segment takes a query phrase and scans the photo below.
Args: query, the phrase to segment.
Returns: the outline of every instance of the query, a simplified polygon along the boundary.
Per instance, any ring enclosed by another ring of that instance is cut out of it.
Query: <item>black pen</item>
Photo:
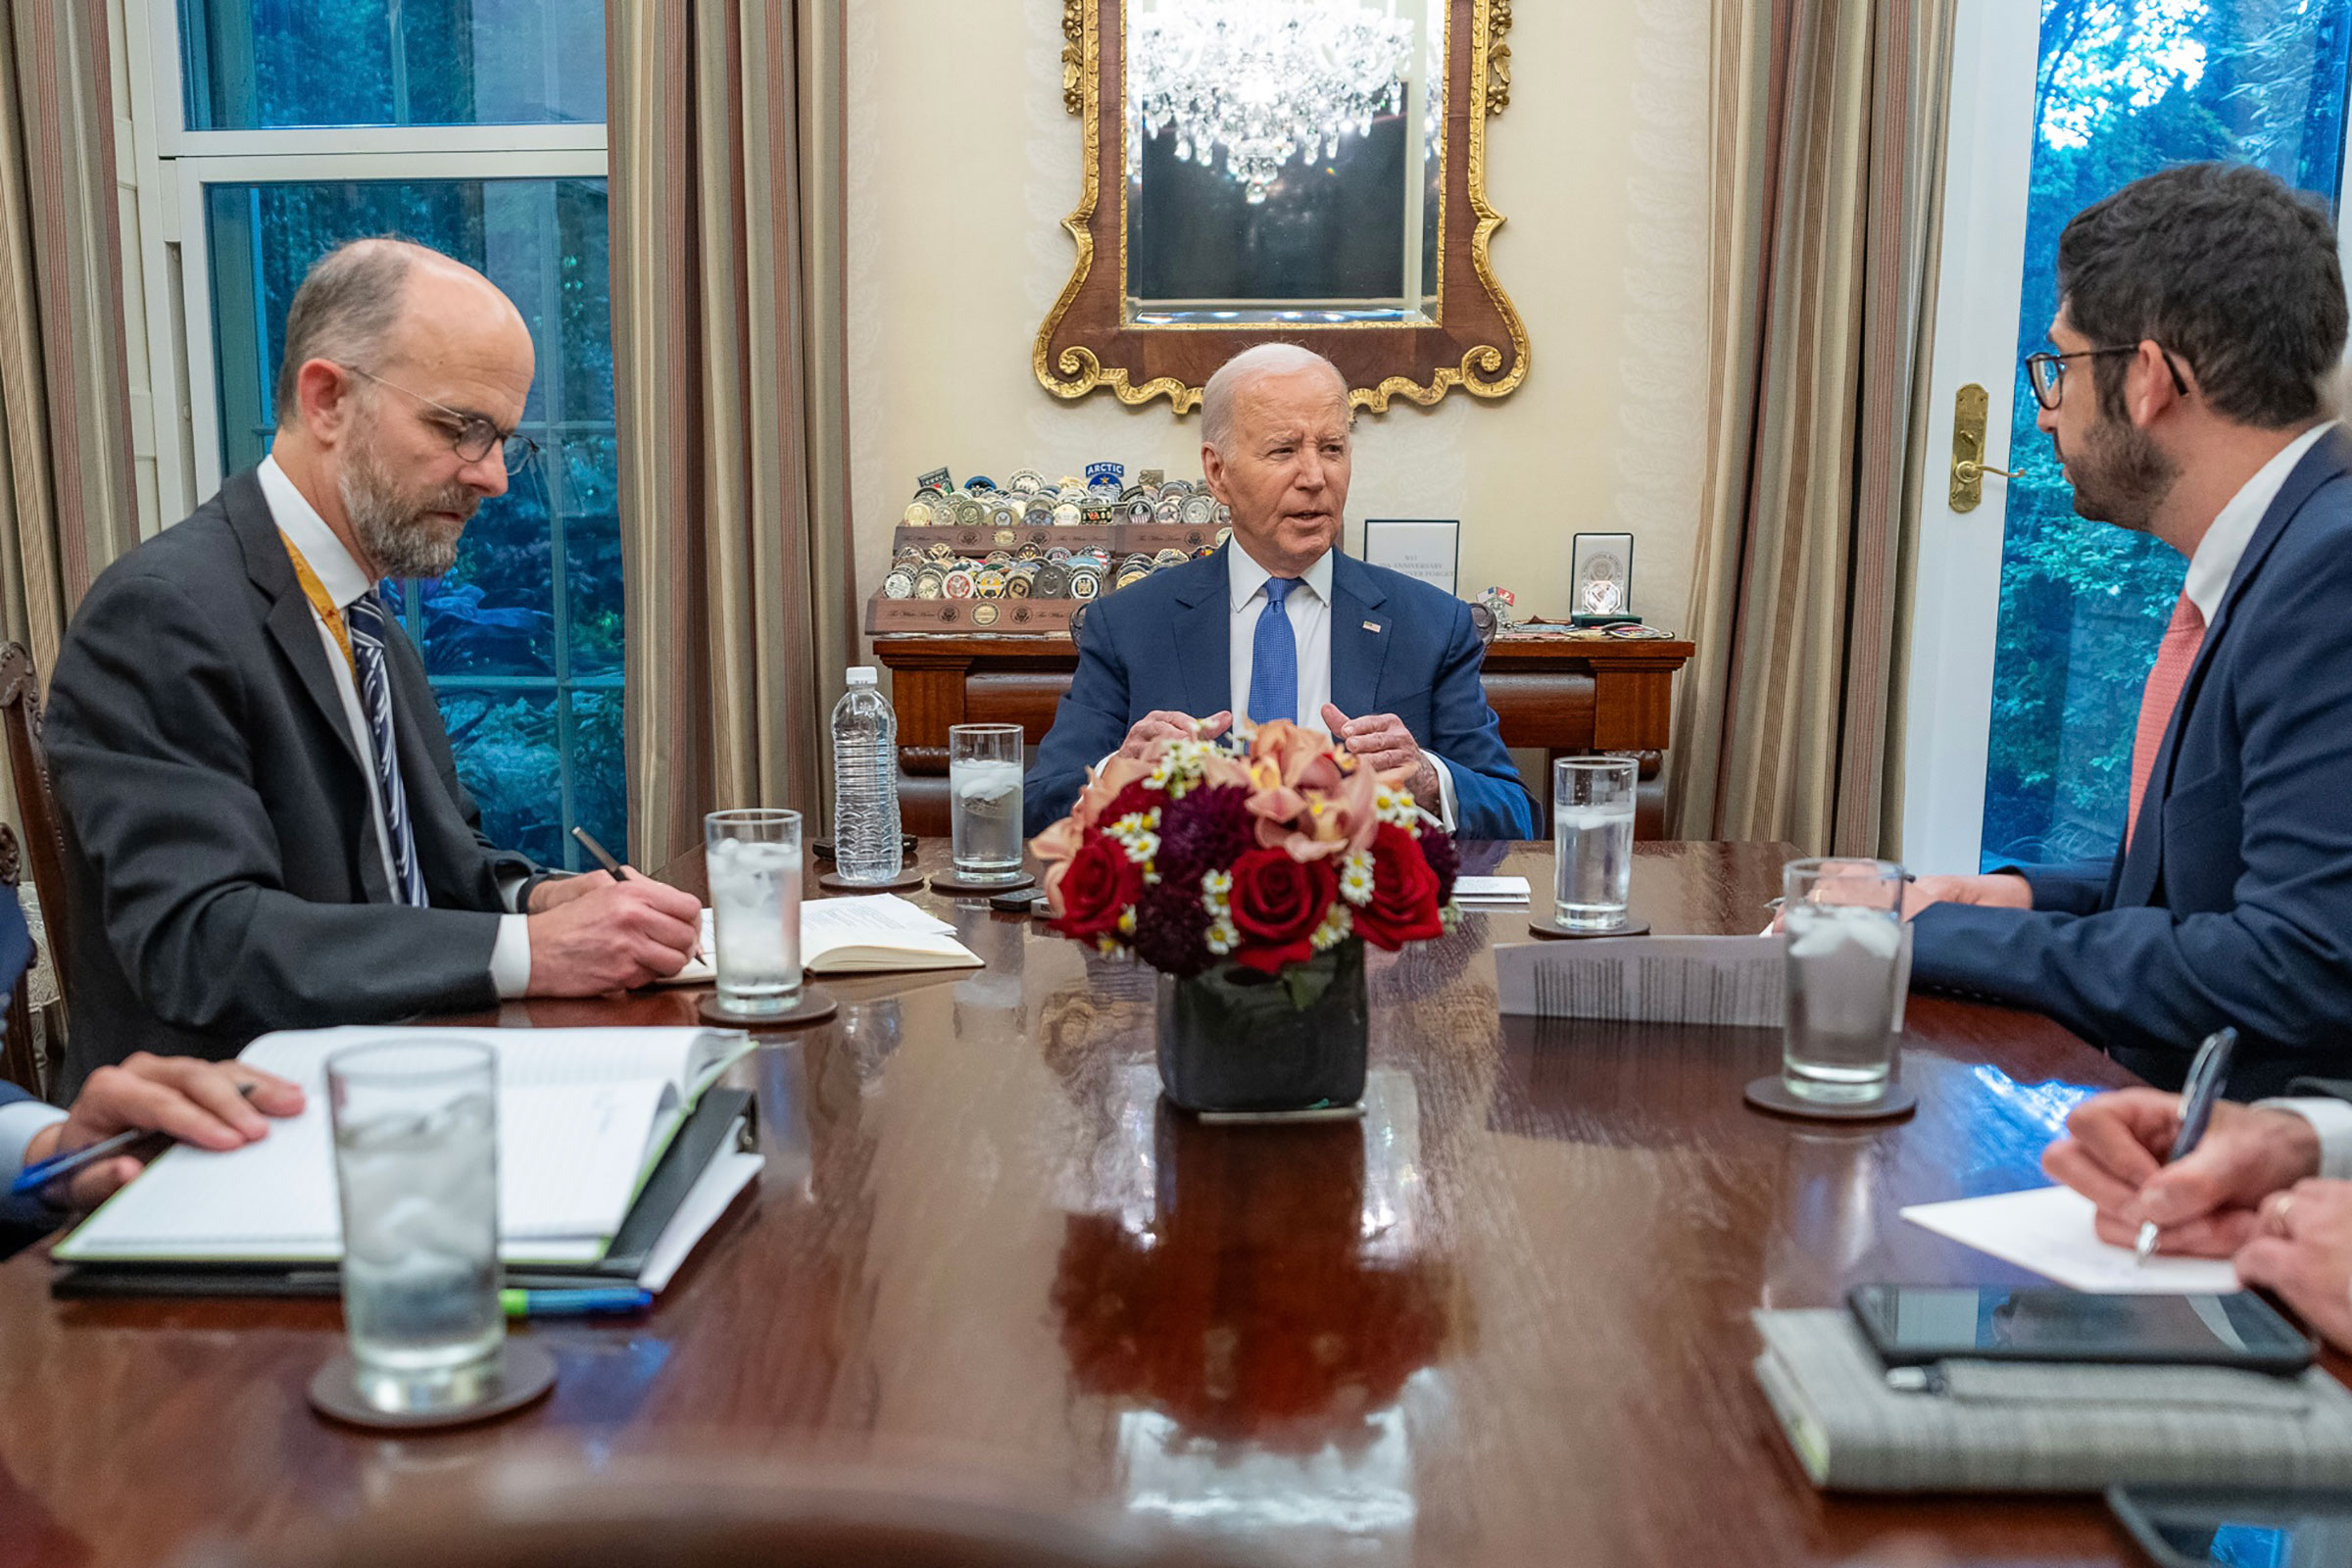
[[[125,1130],[80,1150],[25,1167],[11,1185],[11,1197],[30,1194],[143,1144],[154,1144],[141,1157],[150,1159],[178,1140],[161,1131],[134,1128]],[[251,1083],[238,1086],[239,1095],[249,1100],[257,1087]]]
[[[2227,1078],[2237,1036],[2235,1028],[2226,1026],[2204,1039],[2193,1059],[2180,1101],[2180,1125],[2167,1164],[2180,1161],[2195,1150],[2207,1127]],[[2160,1231],[2153,1219],[2142,1223],[2135,1240],[2135,1262],[2142,1267],[2156,1249]]]
[[[591,835],[583,828],[575,825],[570,831],[575,840],[617,881],[626,875],[626,867],[618,861]]]

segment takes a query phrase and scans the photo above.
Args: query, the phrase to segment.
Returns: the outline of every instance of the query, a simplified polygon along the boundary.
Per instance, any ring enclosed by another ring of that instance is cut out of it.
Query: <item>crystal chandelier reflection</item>
[[[1225,148],[1227,174],[1247,186],[1249,203],[1261,204],[1285,164],[1301,153],[1308,164],[1336,154],[1343,132],[1367,133],[1376,115],[1397,113],[1411,62],[1414,23],[1365,9],[1355,0],[1164,0],[1157,10],[1133,17],[1129,54],[1129,169],[1141,168],[1141,137],[1174,130],[1176,156],[1208,168],[1216,147]]]

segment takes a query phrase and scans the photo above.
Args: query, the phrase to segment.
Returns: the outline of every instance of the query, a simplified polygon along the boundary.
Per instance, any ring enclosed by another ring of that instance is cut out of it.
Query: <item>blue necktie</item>
[[[1269,577],[1264,585],[1267,601],[1254,631],[1251,676],[1249,689],[1249,716],[1254,724],[1277,719],[1298,721],[1298,663],[1296,636],[1284,605],[1289,594],[1300,586],[1301,578]]]
[[[420,869],[396,749],[385,647],[388,627],[381,602],[370,591],[347,607],[344,612],[371,738],[377,783],[382,800],[395,880],[395,901],[420,908],[429,903]]]

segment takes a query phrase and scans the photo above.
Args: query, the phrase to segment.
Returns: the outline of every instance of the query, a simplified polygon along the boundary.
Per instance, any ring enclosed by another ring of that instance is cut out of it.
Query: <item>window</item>
[[[159,81],[168,59],[175,90],[133,105],[154,118],[141,145],[141,201],[177,217],[177,239],[144,252],[150,340],[178,339],[191,419],[179,504],[160,480],[159,522],[170,522],[269,451],[285,309],[312,261],[338,242],[370,233],[400,232],[478,268],[514,301],[533,336],[537,369],[523,424],[542,456],[475,515],[448,576],[401,586],[405,622],[423,654],[463,775],[494,840],[555,865],[580,866],[574,824],[625,855],[621,553],[617,519],[604,138],[602,0],[150,0],[144,20],[170,33],[150,40]],[[184,331],[156,331],[163,312]]]
[[[2334,204],[2342,178],[2347,54],[2352,54],[2352,0],[2282,0],[2282,4],[2233,5],[2207,0],[2124,5],[2116,0],[2044,0],[2019,356],[2044,347],[2054,310],[2057,236],[2077,211],[2133,179],[2179,162],[2224,158],[2256,164]],[[2160,541],[2075,516],[2069,486],[2048,439],[2034,428],[2035,401],[2020,374],[2009,453],[2021,476],[2009,483],[1983,841],[1984,863],[2102,858],[2113,853],[2125,822],[2133,737],[2142,687],[2182,582],[2183,560]]]

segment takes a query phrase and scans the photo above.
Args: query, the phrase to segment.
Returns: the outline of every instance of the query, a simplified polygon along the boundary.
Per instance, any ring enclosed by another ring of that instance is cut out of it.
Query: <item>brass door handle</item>
[[[1988,397],[1983,385],[1974,382],[1963,385],[1956,393],[1948,504],[1955,513],[1969,513],[1981,505],[1983,478],[1987,474],[2016,478],[2016,472],[1989,466],[1984,461],[1987,421]]]

